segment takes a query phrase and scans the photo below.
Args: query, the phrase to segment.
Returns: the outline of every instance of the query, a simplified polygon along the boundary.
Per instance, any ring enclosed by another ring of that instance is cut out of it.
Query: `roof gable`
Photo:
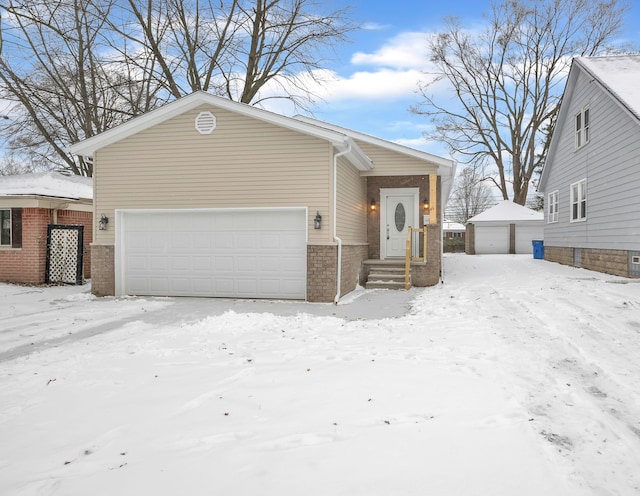
[[[309,135],[328,141],[340,152],[344,152],[349,161],[360,170],[367,170],[372,169],[373,165],[367,156],[347,134],[338,132],[248,105],[230,100],[201,91],[198,91],[174,101],[160,108],[134,118],[122,124],[104,132],[75,144],[70,147],[70,152],[74,154],[92,157],[96,151],[149,128],[166,121],[183,113],[203,105],[209,105],[220,108],[298,132]]]
[[[538,190],[545,191],[551,165],[557,151],[560,132],[564,127],[571,102],[580,74],[587,74],[592,78],[591,82],[598,84],[609,97],[625,112],[631,115],[637,124],[640,125],[640,93],[637,89],[637,83],[640,79],[640,55],[628,55],[624,56],[600,57],[574,57],[565,87],[560,109],[546,160],[541,175]]]
[[[615,100],[640,121],[640,91],[638,91],[638,81],[640,81],[640,55],[630,55],[626,56],[579,58],[575,60],[577,64],[596,79],[599,83],[611,96]]]
[[[471,218],[466,222],[470,223],[500,221],[543,221],[544,214],[515,203],[510,200],[505,200],[500,203]]]

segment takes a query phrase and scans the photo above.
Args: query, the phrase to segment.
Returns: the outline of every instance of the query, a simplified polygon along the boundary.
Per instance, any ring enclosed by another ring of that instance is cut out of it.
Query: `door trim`
[[[413,188],[381,188],[380,191],[380,248],[380,260],[383,260],[387,258],[386,251],[386,208],[387,198],[390,196],[397,196],[401,195],[408,196],[413,196],[414,210],[414,215],[418,225],[410,227],[419,227],[420,220],[419,215],[419,187]]]

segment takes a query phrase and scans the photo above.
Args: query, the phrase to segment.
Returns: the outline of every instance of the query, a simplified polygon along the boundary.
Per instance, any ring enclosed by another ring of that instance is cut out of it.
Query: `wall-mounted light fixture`
[[[370,207],[371,211],[375,211],[376,209],[376,203],[375,199],[372,199],[370,205]]]
[[[428,198],[424,198],[423,203],[423,207],[426,211],[429,207],[429,202]]]
[[[104,214],[102,214],[100,218],[98,226],[99,230],[105,230],[107,229],[107,225],[109,221],[108,217]]]
[[[318,210],[314,219],[314,228],[317,229],[321,229],[321,225],[322,217],[319,213],[319,211]]]

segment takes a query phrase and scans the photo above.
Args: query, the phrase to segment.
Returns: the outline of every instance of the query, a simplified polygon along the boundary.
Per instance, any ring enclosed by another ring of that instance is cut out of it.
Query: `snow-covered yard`
[[[93,298],[87,286],[39,288],[0,285],[0,494],[15,495],[390,495],[562,495],[640,495],[640,283],[521,256],[480,256],[450,255],[445,258],[446,280],[441,286],[404,292],[360,292],[339,305],[187,299]]]

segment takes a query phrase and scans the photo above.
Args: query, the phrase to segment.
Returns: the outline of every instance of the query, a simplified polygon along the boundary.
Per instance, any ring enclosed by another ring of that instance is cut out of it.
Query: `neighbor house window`
[[[570,186],[571,215],[570,222],[586,220],[587,208],[587,194],[586,189],[587,185],[586,178],[578,182],[574,183]]]
[[[4,209],[0,211],[0,246],[11,246],[11,209]]]
[[[22,244],[22,215],[21,217],[22,209],[18,208],[16,209],[0,209],[0,247],[7,247],[20,248]]]
[[[558,222],[558,191],[554,191],[548,195],[548,223]]]
[[[577,149],[581,147],[589,142],[590,113],[588,105],[582,109],[575,117],[575,148]]]

